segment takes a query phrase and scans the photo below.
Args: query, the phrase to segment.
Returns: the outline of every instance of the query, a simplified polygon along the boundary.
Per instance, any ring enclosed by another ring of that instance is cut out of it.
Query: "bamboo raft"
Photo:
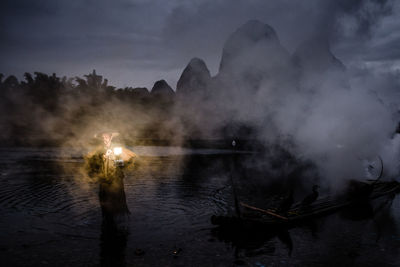
[[[284,214],[278,214],[275,209],[265,209],[241,202],[240,205],[243,210],[240,217],[224,216],[214,216],[210,219],[214,225],[225,226],[231,224],[239,224],[242,226],[254,227],[255,226],[281,226],[297,224],[303,221],[326,215],[347,207],[354,205],[368,204],[372,200],[384,197],[394,196],[400,192],[400,183],[395,181],[391,182],[384,182],[370,181],[364,183],[372,189],[367,196],[359,197],[352,197],[348,195],[338,196],[334,197],[330,196],[320,198],[310,205],[305,207],[300,203],[294,204],[289,211]]]

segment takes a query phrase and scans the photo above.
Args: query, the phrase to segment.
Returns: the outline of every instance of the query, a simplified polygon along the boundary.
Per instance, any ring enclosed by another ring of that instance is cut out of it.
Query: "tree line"
[[[0,110],[2,114],[0,121],[0,140],[3,145],[26,144],[57,144],[62,143],[66,140],[75,140],[106,128],[110,128],[125,132],[133,138],[144,140],[157,139],[174,139],[177,133],[176,127],[171,121],[175,99],[173,94],[163,94],[162,90],[155,94],[150,92],[145,88],[117,88],[108,84],[108,80],[94,71],[90,74],[75,78],[59,77],[55,74],[50,75],[39,72],[24,74],[24,78],[20,81],[13,75],[6,77],[0,73]]]

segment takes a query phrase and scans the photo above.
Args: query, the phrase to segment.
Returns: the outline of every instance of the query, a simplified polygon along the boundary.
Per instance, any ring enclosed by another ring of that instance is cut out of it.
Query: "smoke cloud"
[[[111,5],[99,0],[94,9],[101,17],[91,12],[84,15],[85,19],[73,21],[85,27],[72,27],[56,15],[63,9],[67,18],[92,1],[66,7],[62,4],[31,5],[34,14],[23,8],[18,17],[25,16],[46,35],[35,35],[37,31],[21,36],[15,34],[23,25],[8,16],[3,16],[1,32],[6,38],[0,49],[19,56],[12,58],[6,56],[0,68],[8,72],[22,68],[20,62],[39,62],[37,57],[45,58],[44,68],[50,69],[52,56],[66,63],[58,66],[73,66],[74,59],[83,68],[82,58],[112,70],[115,63],[137,69],[136,75],[158,80],[166,76],[167,81],[177,81],[181,69],[194,56],[201,58],[190,61],[177,85],[176,92],[165,82],[159,81],[152,91],[142,88],[125,87],[118,90],[93,74],[71,80],[39,73],[34,76],[27,74],[21,84],[14,76],[2,77],[1,86],[3,93],[1,112],[11,114],[1,120],[1,139],[23,136],[21,143],[37,143],[37,136],[54,140],[62,140],[61,144],[85,147],[92,134],[106,128],[126,133],[125,140],[168,140],[169,144],[183,145],[189,140],[206,139],[256,139],[266,147],[279,146],[302,162],[314,162],[327,187],[339,187],[345,180],[365,177],[364,162],[375,160],[379,154],[384,160],[386,177],[394,177],[398,174],[399,140],[396,130],[399,119],[399,73],[396,69],[399,55],[394,43],[399,38],[394,33],[384,39],[386,25],[393,33],[396,28],[392,14],[398,14],[399,5],[391,0],[337,1],[330,0],[301,2],[285,0],[278,3],[262,1],[216,1],[202,0],[189,3],[172,1],[163,12],[158,1],[147,3],[140,1]],[[35,53],[25,58],[19,53],[24,37]],[[90,45],[81,50],[80,42],[70,36],[89,36]],[[66,36],[49,26],[49,21],[57,21]],[[125,11],[126,21],[114,15],[122,6]],[[142,15],[150,13],[157,19],[146,24]],[[21,9],[9,2],[5,9],[11,13]],[[54,50],[60,40],[64,40],[62,48],[66,53]],[[141,17],[128,16],[127,11],[142,13]],[[97,47],[106,56],[100,57],[93,47]],[[97,16],[102,18],[101,23],[96,24]],[[135,52],[130,54],[132,41]],[[89,24],[85,24],[86,19],[94,19]],[[117,77],[114,69],[110,75]],[[43,18],[36,20],[39,13]],[[128,22],[134,22],[131,29]]]

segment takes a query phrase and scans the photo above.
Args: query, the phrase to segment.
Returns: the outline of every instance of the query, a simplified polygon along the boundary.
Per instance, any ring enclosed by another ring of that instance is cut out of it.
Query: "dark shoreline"
[[[159,139],[146,139],[142,138],[133,140],[125,139],[123,143],[127,146],[179,146],[184,148],[205,149],[232,149],[232,141],[235,140],[236,145],[235,146],[235,150],[249,150],[260,151],[265,149],[265,144],[258,140],[253,139],[192,139],[179,142],[175,140]],[[0,140],[0,148],[9,147],[65,147],[64,140],[35,139],[33,140]],[[94,144],[91,141],[89,144],[90,145]]]

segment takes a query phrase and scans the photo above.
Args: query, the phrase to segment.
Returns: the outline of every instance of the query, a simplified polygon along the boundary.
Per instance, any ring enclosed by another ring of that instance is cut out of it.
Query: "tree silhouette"
[[[175,94],[166,82],[160,83],[151,94],[147,88],[139,88],[127,87],[118,89],[108,84],[108,80],[94,71],[81,77],[69,78],[65,76],[61,78],[54,74],[50,75],[40,72],[24,73],[21,83],[15,76],[11,75],[4,79],[4,75],[0,74],[0,87],[2,94],[0,111],[7,115],[0,122],[7,130],[7,134],[0,135],[0,141],[11,140],[17,144],[27,144],[39,138],[45,142],[51,142],[79,135],[81,131],[88,127],[89,123],[94,121],[99,124],[119,124],[136,138],[151,139],[173,138],[179,128],[169,122],[173,116],[180,116],[173,110]]]
[[[7,77],[4,82],[4,86],[5,88],[10,89],[17,88],[19,85],[18,79],[13,75],[11,75]]]

